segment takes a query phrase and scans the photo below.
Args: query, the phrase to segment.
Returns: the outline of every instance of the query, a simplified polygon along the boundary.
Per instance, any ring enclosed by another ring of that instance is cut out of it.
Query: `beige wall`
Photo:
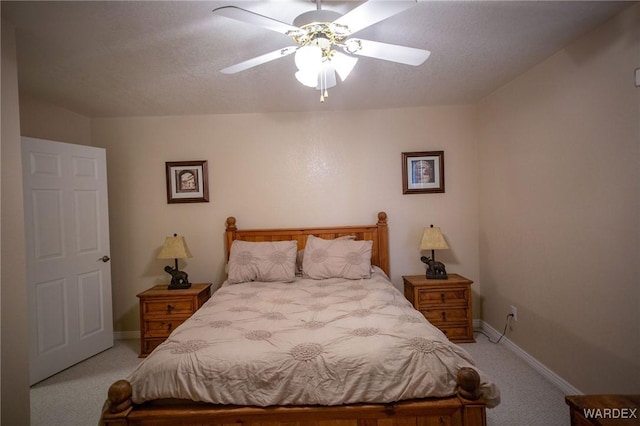
[[[21,135],[24,136],[43,139],[85,145],[91,145],[91,119],[81,115],[49,103],[45,103],[26,94],[20,93],[20,119]]]
[[[479,106],[479,135],[480,255],[484,320],[501,331],[510,305],[518,307],[519,319],[508,335],[511,340],[580,390],[587,393],[637,393],[640,367],[640,90],[633,85],[634,68],[640,66],[640,4],[575,42],[488,97]]]
[[[29,396],[27,310],[24,231],[20,131],[19,102],[14,28],[10,24],[2,19],[1,28],[1,134],[1,248],[1,271],[0,284],[1,314],[0,368],[1,384],[1,416],[0,423],[7,425],[29,424]]]
[[[243,228],[376,223],[378,211],[385,210],[389,216],[392,281],[400,287],[402,274],[424,273],[418,248],[422,228],[432,223],[441,227],[452,249],[438,254],[451,272],[459,272],[474,280],[478,279],[475,108],[462,106],[353,112],[301,113],[257,115],[232,115],[144,118],[97,119],[92,122],[92,144],[107,149],[109,189],[115,330],[130,331],[139,329],[137,294],[153,284],[166,282],[169,277],[162,269],[166,262],[155,259],[165,237],[174,233],[185,235],[194,258],[180,263],[192,282],[207,281],[219,283],[224,279],[223,233],[226,216],[235,216]],[[446,194],[402,195],[401,152],[423,150],[445,150]],[[194,204],[166,204],[165,161],[209,160],[210,202]]]

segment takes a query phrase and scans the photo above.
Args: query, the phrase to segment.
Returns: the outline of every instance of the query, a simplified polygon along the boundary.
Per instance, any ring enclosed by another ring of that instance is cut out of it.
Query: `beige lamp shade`
[[[449,249],[449,248],[439,227],[433,227],[424,229],[420,246],[420,250],[434,250]]]
[[[179,236],[175,235],[172,237],[166,237],[164,244],[157,258],[158,259],[183,259],[192,257],[185,240],[183,236]]]

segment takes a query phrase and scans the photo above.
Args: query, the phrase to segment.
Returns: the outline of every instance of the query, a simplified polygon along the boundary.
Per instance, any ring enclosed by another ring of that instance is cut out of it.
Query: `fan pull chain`
[[[325,95],[324,94],[326,91],[326,72],[324,69],[321,71],[320,80],[320,91],[321,95],[320,98],[320,102],[323,103],[325,99]]]
[[[320,98],[320,102],[323,103],[328,96],[328,92],[326,78],[326,69],[321,70],[320,81],[320,90],[321,94]]]

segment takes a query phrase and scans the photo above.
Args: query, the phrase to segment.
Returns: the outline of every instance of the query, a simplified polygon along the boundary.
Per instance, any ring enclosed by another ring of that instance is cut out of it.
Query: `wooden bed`
[[[485,403],[478,395],[479,376],[472,368],[462,368],[458,373],[458,395],[446,398],[428,398],[381,404],[354,404],[338,406],[284,406],[262,407],[218,405],[181,400],[159,400],[137,405],[131,402],[131,385],[125,380],[119,380],[109,388],[108,398],[103,407],[100,424],[111,425],[221,425],[242,424],[252,426],[409,426],[449,425],[458,426],[486,426]],[[228,258],[231,244],[234,240],[255,241],[276,241],[297,240],[299,249],[304,248],[308,235],[331,239],[346,235],[355,235],[357,239],[373,241],[372,264],[378,266],[389,275],[388,231],[386,213],[380,212],[375,225],[309,228],[241,230],[236,228],[236,219],[230,216],[226,222],[226,249]]]

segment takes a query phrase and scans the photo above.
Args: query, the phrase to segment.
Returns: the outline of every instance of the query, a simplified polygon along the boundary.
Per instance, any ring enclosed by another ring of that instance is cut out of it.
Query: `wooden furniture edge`
[[[210,298],[212,283],[192,283],[188,289],[168,290],[168,284],[155,285],[137,294],[139,301],[140,341],[140,349],[139,358],[146,358],[152,351],[157,346],[168,337],[171,331],[190,316],[197,310]],[[183,312],[176,314],[171,314],[170,305],[176,304],[176,300],[182,300],[186,299],[193,302],[192,307],[193,310],[189,313]],[[158,312],[150,314],[145,311],[144,307],[147,302],[154,303],[162,302],[167,304],[167,309],[166,314],[158,314]],[[168,326],[164,336],[157,335],[146,335],[149,330],[147,322],[157,322],[162,321],[163,326]],[[171,324],[176,324],[175,327]]]
[[[420,311],[431,323],[442,331],[451,342],[458,343],[475,343],[473,331],[473,309],[471,285],[473,281],[457,273],[448,273],[448,279],[427,279],[424,274],[416,275],[402,275],[404,296],[409,300],[416,310]],[[442,312],[448,309],[459,309],[463,307],[466,311],[464,321],[459,318],[447,321],[444,316],[440,319],[429,318],[427,312],[438,311]],[[460,284],[465,287],[465,297],[456,299],[465,301],[464,305],[456,304],[452,305],[450,301],[445,302],[444,293],[459,288]],[[420,294],[423,290],[430,293],[441,292],[440,303],[429,298],[421,299]],[[464,334],[459,332],[464,328]]]
[[[459,370],[456,378],[458,385],[457,394],[451,397],[418,399],[388,403],[364,403],[335,406],[280,406],[264,407],[209,404],[182,400],[162,400],[136,405],[132,403],[132,386],[127,380],[118,380],[109,389],[108,398],[103,407],[100,425],[151,424],[155,425],[168,424],[178,421],[188,424],[196,424],[201,422],[218,424],[259,422],[272,421],[285,423],[308,420],[335,420],[378,419],[409,416],[458,415],[461,426],[486,426],[485,403],[479,395],[479,376],[475,369],[464,367]]]
[[[569,414],[571,425],[601,424],[599,420],[602,420],[602,424],[618,424],[625,425],[638,424],[638,420],[640,408],[640,394],[606,394],[591,394],[569,395],[565,395],[565,402],[569,407]],[[591,412],[591,418],[587,417],[587,412]],[[619,417],[614,417],[614,411],[618,410],[615,414]],[[609,416],[605,417],[607,411]]]

